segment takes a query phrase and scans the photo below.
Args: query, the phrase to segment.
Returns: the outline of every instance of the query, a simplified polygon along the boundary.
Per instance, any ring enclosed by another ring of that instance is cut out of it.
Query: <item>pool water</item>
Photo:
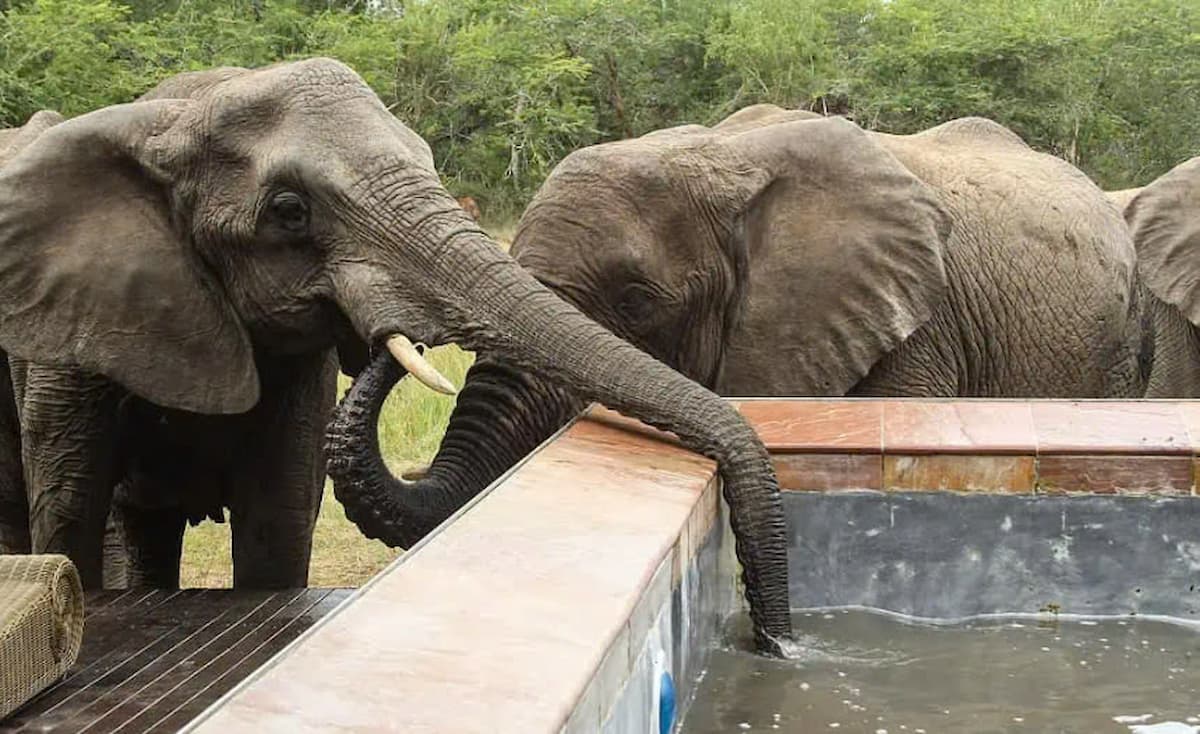
[[[990,618],[945,625],[919,622],[893,615],[857,610],[795,613],[793,623],[799,643],[793,660],[772,660],[749,654],[749,622],[736,618],[727,633],[726,645],[714,651],[683,724],[685,734],[760,732],[866,732],[870,734],[933,734],[937,732],[1052,732],[1160,734],[1200,734],[1200,628],[1133,617],[1089,620]]]

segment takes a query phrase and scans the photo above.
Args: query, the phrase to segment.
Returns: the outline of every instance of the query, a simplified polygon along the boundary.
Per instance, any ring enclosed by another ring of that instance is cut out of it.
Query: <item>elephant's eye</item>
[[[644,286],[634,284],[624,290],[616,307],[619,314],[630,322],[640,322],[648,320],[654,313],[657,300],[654,293]]]
[[[274,221],[283,229],[294,234],[303,234],[307,232],[309,223],[309,208],[304,199],[297,193],[290,191],[282,191],[273,195],[269,203],[269,210]]]

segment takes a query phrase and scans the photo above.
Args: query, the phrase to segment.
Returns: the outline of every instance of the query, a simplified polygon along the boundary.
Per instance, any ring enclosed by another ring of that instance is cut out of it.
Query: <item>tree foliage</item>
[[[686,122],[710,123],[746,104],[763,101],[848,115],[866,127],[909,133],[962,115],[983,115],[1010,126],[1034,146],[1073,161],[1108,189],[1141,184],[1200,151],[1200,0],[774,0],[164,0],[0,0],[0,123],[12,126],[45,107],[70,115],[132,99],[166,75],[220,65],[256,66],[292,58],[329,54],[359,70],[393,112],[429,140],[448,184],[459,193],[474,195],[492,209],[515,211],[561,157],[577,147]]]

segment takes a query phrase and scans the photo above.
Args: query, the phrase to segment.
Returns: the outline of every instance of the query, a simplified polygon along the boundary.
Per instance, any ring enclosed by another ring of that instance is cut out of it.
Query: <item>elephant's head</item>
[[[436,179],[426,144],[388,114],[355,73],[333,61],[315,60],[252,72],[231,69],[180,77],[193,84],[166,84],[142,102],[106,108],[51,127],[5,165],[0,175],[0,345],[12,353],[32,361],[75,366],[108,376],[137,395],[162,406],[205,413],[241,413],[255,404],[260,391],[254,353],[299,353],[402,333],[431,341],[447,330],[424,310],[441,306],[422,302],[422,279],[413,275],[421,256],[415,247],[369,245],[367,229],[390,230],[419,213],[369,190],[387,174],[416,192]]]
[[[1195,326],[1200,326],[1200,156],[1181,164],[1143,188],[1109,194],[1110,199],[1122,207],[1137,250],[1139,274],[1153,294],[1163,301],[1177,308]]]
[[[550,292],[485,236],[440,184],[427,143],[394,118],[357,75],[339,62],[318,59],[250,71],[228,69],[169,81],[141,102],[107,108],[52,126],[0,169],[0,347],[23,358],[100,373],[155,404],[206,414],[247,411],[260,397],[255,355],[298,353],[327,348],[339,340],[359,340],[381,349],[365,376],[373,387],[390,371],[384,345],[425,383],[446,387],[411,344],[457,341],[560,386],[576,400],[596,400],[671,432],[720,463],[762,645],[789,632],[784,526],[778,490],[766,451],[737,412],[710,393],[616,338]],[[331,429],[331,474],[349,512],[369,532],[397,545],[410,542],[467,499],[458,491],[406,492],[379,462],[375,425],[363,423],[362,405],[350,400]]]
[[[737,395],[836,395],[845,393],[882,357],[928,319],[947,286],[942,257],[948,224],[931,191],[870,137],[847,120],[759,105],[735,114],[710,131],[664,132],[639,139],[591,147],[568,156],[553,172],[524,213],[511,252],[536,277],[615,332],[708,387]]]
[[[774,387],[776,380],[806,381],[801,394],[841,394],[929,317],[947,287],[941,252],[949,225],[929,189],[864,133],[846,120],[760,109],[713,130],[693,125],[574,152],[556,167],[521,218],[513,249],[516,259],[540,281],[594,319],[662,361],[712,388],[737,375],[748,394],[787,394]],[[492,481],[571,416],[581,396],[527,373],[501,354],[485,354],[471,370],[441,448],[425,476],[409,485],[412,491],[449,493],[463,501]]]

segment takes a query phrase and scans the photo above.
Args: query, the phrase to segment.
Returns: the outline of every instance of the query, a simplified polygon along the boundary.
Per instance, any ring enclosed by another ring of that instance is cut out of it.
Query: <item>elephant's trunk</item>
[[[790,633],[785,526],[777,482],[766,450],[740,414],[715,395],[610,333],[549,291],[480,232],[446,195],[430,195],[430,201],[449,200],[450,208],[425,212],[408,226],[407,265],[429,275],[429,291],[419,307],[364,303],[363,292],[347,286],[343,302],[363,310],[357,315],[366,335],[377,341],[425,317],[443,330],[442,336],[541,378],[581,400],[594,400],[655,427],[676,433],[686,446],[719,462],[758,642],[763,650],[778,651],[777,641]],[[330,474],[342,499],[358,506],[355,516],[369,515],[368,528],[392,546],[413,542],[412,527],[433,525],[479,490],[479,486],[441,488],[428,492],[415,491],[390,475],[372,448],[380,398],[344,402],[330,429]]]
[[[470,370],[437,454],[424,477],[415,481],[398,480],[387,469],[380,451],[377,424],[384,401],[404,370],[382,352],[356,379],[329,427],[330,474],[347,479],[335,481],[335,493],[349,517],[367,537],[380,538],[399,547],[411,547],[536,447],[582,407],[582,403],[561,390],[482,357]]]

